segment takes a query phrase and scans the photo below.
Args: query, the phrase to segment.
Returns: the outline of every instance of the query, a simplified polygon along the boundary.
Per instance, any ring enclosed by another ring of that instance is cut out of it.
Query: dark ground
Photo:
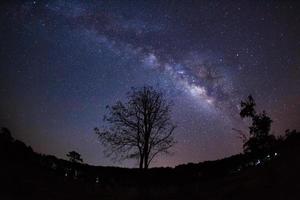
[[[1,160],[0,178],[1,186],[0,199],[73,199],[163,199],[204,199],[208,200],[213,199],[300,199],[300,141],[299,136],[285,141],[281,148],[278,149],[277,156],[273,156],[268,160],[261,161],[261,163],[256,165],[250,162],[248,158],[243,154],[220,160],[195,164],[180,165],[174,168],[155,168],[151,169],[147,172],[142,172],[137,169],[132,169],[105,167],[98,167],[81,164],[73,164],[67,161],[55,158],[54,156],[46,156],[35,153],[28,147],[20,141],[5,142],[1,141]],[[76,169],[78,173],[76,177],[71,169]],[[95,183],[98,176],[100,183]]]

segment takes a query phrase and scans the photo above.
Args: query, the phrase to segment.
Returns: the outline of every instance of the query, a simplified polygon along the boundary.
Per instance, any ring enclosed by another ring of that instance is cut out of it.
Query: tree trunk
[[[145,137],[144,152],[144,169],[148,169],[148,158],[149,160],[148,155],[149,157],[148,152],[149,148],[148,150],[149,146],[149,136],[147,133]]]
[[[143,165],[144,159],[143,155],[140,155],[140,158],[139,169],[143,169]]]
[[[144,169],[148,169],[148,155],[145,155],[144,164]]]

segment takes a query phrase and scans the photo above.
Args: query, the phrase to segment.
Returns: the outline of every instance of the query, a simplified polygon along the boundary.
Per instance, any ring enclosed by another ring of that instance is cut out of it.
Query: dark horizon
[[[192,162],[196,163],[207,160],[214,160],[237,154],[242,152],[242,142],[231,128],[248,131],[249,121],[241,119],[239,115],[239,102],[250,94],[255,98],[259,111],[265,110],[273,120],[271,133],[277,136],[282,135],[286,129],[300,129],[300,13],[300,2],[292,1],[241,1],[233,3],[232,1],[148,1],[144,2],[134,1],[77,1],[71,2],[57,1],[9,1],[0,3],[0,59],[1,63],[0,72],[0,126],[8,127],[15,138],[23,141],[37,152],[52,155],[65,159],[68,152],[74,150],[80,152],[85,162],[92,165],[130,167],[137,167],[135,160],[115,164],[102,153],[103,149],[92,128],[101,126],[106,105],[112,105],[118,100],[124,101],[130,88],[152,85],[165,91],[168,99],[174,102],[172,116],[178,127],[174,132],[178,144],[173,148],[174,156],[159,156],[151,167],[168,166],[173,167],[177,165]]]

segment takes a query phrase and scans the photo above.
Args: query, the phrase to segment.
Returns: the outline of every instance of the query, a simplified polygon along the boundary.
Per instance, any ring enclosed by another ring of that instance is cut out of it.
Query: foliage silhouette
[[[13,137],[12,139],[11,133],[9,129],[5,127],[2,127],[1,129],[0,138],[1,136],[1,141],[11,142],[13,141]]]
[[[109,116],[104,118],[104,122],[108,123],[108,127],[103,127],[100,131],[99,127],[94,129],[100,140],[107,150],[106,152],[108,156],[113,155],[117,158],[121,159],[128,159],[133,158],[139,160],[139,168],[147,169],[150,163],[157,154],[162,153],[169,153],[169,148],[175,144],[173,133],[175,126],[171,121],[170,112],[171,114],[171,102],[167,101],[163,93],[150,86],[145,86],[141,88],[133,88],[128,94],[128,101],[124,103],[120,102],[120,101],[111,107],[108,106]]]
[[[251,118],[252,122],[251,126],[249,127],[250,135],[250,139],[246,140],[243,146],[244,148],[244,152],[246,153],[250,153],[254,155],[259,155],[263,156],[270,152],[274,146],[276,142],[276,140],[275,136],[269,133],[271,128],[272,119],[267,115],[265,111],[260,112],[262,113],[257,113],[256,109],[255,108],[256,104],[252,96],[250,94],[247,99],[245,101],[241,101],[241,107],[240,116],[243,118]]]
[[[82,159],[80,154],[75,151],[71,151],[66,155],[72,163],[84,162],[83,161],[83,159]]]

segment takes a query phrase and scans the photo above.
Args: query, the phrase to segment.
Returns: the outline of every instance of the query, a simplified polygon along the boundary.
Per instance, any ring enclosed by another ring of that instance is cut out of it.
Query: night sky
[[[135,167],[136,161],[115,163],[104,156],[102,147],[93,131],[94,127],[103,125],[102,119],[106,111],[105,107],[126,98],[126,94],[132,86],[152,85],[165,91],[168,99],[174,101],[173,120],[178,126],[175,132],[177,143],[173,150],[174,156],[159,156],[151,166],[173,166],[184,163],[218,159],[242,152],[242,142],[232,128],[247,131],[248,121],[241,120],[239,116],[239,102],[251,93],[255,99],[259,110],[265,109],[273,119],[272,133],[279,136],[286,129],[300,129],[300,1],[266,1],[262,0],[236,1],[138,1],[76,1],[50,0],[48,1],[9,1],[0,4],[0,126],[9,127],[14,137],[23,141],[38,152],[55,155],[60,158],[66,158],[65,154],[73,149],[81,153],[85,162],[95,165],[113,165],[129,167]]]

